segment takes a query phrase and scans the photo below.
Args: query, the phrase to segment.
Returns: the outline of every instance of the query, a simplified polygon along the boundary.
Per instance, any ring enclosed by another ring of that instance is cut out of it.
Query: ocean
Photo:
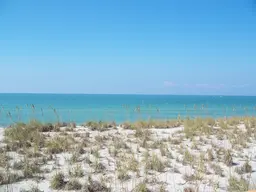
[[[173,119],[179,117],[183,118],[190,117],[211,117],[248,116],[256,115],[256,97],[252,96],[187,96],[165,95],[110,95],[78,94],[0,94],[0,126],[6,126],[19,121],[27,122],[32,119],[37,119],[43,122],[54,122],[58,121],[68,122],[73,121],[80,124],[90,120],[95,121],[115,121],[118,123],[126,121],[145,120],[150,119]]]

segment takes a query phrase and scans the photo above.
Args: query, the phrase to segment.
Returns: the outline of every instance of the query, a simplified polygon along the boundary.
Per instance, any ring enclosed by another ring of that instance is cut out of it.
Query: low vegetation
[[[165,162],[159,157],[155,154],[153,154],[153,155],[147,158],[146,160],[146,164],[145,168],[149,170],[153,170],[159,172],[165,171],[164,170],[166,167],[166,162]]]
[[[65,178],[63,173],[56,173],[51,180],[50,183],[51,188],[54,189],[59,190],[64,188],[66,183],[65,182],[64,180]]]
[[[231,178],[230,176],[228,183],[229,181],[228,191],[232,192],[239,191],[248,191],[249,189],[249,181],[243,178],[237,178],[233,176]]]
[[[72,179],[66,183],[65,188],[67,190],[80,190],[82,188],[82,184],[77,180],[76,179]]]
[[[60,191],[70,191],[109,192],[112,190],[141,192],[148,191],[168,191],[173,184],[169,179],[170,174],[175,174],[176,180],[185,181],[185,185],[180,185],[183,191],[197,191],[207,185],[213,191],[217,191],[221,187],[215,183],[225,179],[228,181],[225,190],[232,191],[247,191],[250,187],[254,167],[255,155],[252,149],[255,145],[256,131],[256,118],[251,117],[219,119],[209,118],[191,118],[171,120],[154,120],[131,122],[126,122],[119,126],[114,122],[87,122],[82,126],[78,126],[74,122],[68,123],[45,124],[34,120],[28,123],[17,123],[4,130],[4,138],[0,142],[0,191],[2,186],[6,187],[10,185],[29,181],[34,183],[36,187],[30,189],[29,191],[42,191],[37,183],[49,182],[49,188]]]

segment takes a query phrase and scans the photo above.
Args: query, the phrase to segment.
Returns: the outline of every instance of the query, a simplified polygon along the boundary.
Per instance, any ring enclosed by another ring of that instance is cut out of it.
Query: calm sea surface
[[[191,117],[203,117],[210,116],[214,117],[256,115],[256,97],[248,96],[188,96],[154,95],[93,95],[71,94],[0,94],[0,126],[5,126],[10,124],[14,121],[27,121],[31,119],[37,119],[44,122],[55,122],[59,119],[66,122],[70,121],[74,121],[78,123],[82,123],[89,120],[116,121],[116,122],[131,121],[142,119],[159,119],[176,118],[180,115],[182,117],[190,116]]]

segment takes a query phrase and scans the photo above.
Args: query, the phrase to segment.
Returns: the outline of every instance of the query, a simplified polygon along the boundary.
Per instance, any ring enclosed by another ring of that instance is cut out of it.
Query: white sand
[[[4,128],[0,127],[0,142],[3,140],[4,136]]]
[[[224,176],[222,178],[214,174],[204,175],[203,180],[199,183],[191,183],[187,182],[182,178],[185,174],[189,175],[194,173],[196,171],[188,165],[184,165],[176,160],[183,158],[181,153],[180,155],[178,150],[188,148],[191,153],[197,155],[210,149],[215,145],[220,148],[232,149],[230,142],[226,139],[222,140],[218,140],[214,135],[209,138],[204,138],[205,144],[199,144],[200,137],[195,137],[198,141],[198,146],[199,150],[192,149],[192,141],[185,139],[182,140],[180,145],[168,145],[168,150],[172,152],[173,158],[163,157],[163,160],[168,160],[171,166],[166,168],[164,172],[147,176],[147,179],[152,182],[156,181],[160,184],[149,185],[149,188],[156,192],[163,183],[167,190],[171,192],[181,191],[188,186],[198,186],[200,192],[210,192],[214,191],[213,183],[218,184],[218,191],[221,192],[227,191],[228,177],[229,179],[230,174],[237,175],[234,168],[243,165],[246,159],[245,156],[249,156],[250,163],[254,171],[256,170],[256,142],[255,140],[250,143],[247,148],[240,151],[234,150],[234,156],[233,161],[238,165],[229,168],[221,162],[215,162],[223,168]],[[106,144],[99,149],[100,156],[99,158],[101,163],[107,168],[104,174],[92,174],[93,179],[100,181],[102,176],[104,176],[108,185],[116,192],[123,191],[132,191],[137,184],[145,179],[142,172],[143,167],[140,167],[141,172],[139,177],[132,173],[130,174],[131,178],[127,181],[122,183],[116,177],[115,172],[117,169],[117,161],[109,153],[110,145]],[[41,191],[55,191],[50,189],[50,180],[53,175],[60,170],[66,175],[68,175],[68,170],[75,165],[70,165],[69,160],[71,156],[71,153],[63,153],[56,155],[59,167],[57,170],[55,161],[50,162],[42,168],[51,170],[50,173],[44,174],[45,179],[38,182],[31,179],[12,184],[7,187],[13,191],[19,191],[22,189],[29,189],[33,186],[37,186]],[[117,137],[126,142],[133,153],[136,159],[141,161],[143,157],[144,148],[138,147],[138,139],[134,137],[134,130],[126,130],[120,127],[102,132],[96,131],[92,131],[87,128],[81,127],[77,127],[74,131],[79,134],[82,135],[88,132],[90,133],[90,140],[93,141],[96,136]],[[183,126],[178,128],[166,129],[150,129],[153,136],[151,142],[170,138],[175,138],[179,139],[179,132],[183,130]],[[80,163],[85,174],[85,177],[78,179],[83,183],[92,170],[88,164],[84,160]],[[79,157],[84,159],[89,157],[92,161],[96,158],[87,152]],[[151,149],[150,147],[149,152],[158,154],[159,158],[161,156],[159,149]],[[16,160],[20,158],[19,154],[12,153],[8,154]],[[252,179],[256,182],[256,172],[252,172]],[[0,129],[0,142],[3,138],[3,129]],[[7,186],[0,186],[0,191],[6,191]],[[181,173],[175,173],[174,169],[178,170]],[[240,129],[244,129],[242,125]],[[56,133],[48,133],[53,135]]]

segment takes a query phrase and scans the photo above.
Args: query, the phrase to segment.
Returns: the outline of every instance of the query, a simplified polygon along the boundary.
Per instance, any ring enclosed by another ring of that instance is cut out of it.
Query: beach
[[[204,119],[159,121],[141,121],[133,123],[125,123],[118,125],[114,123],[88,122],[82,125],[71,124],[44,124],[34,121],[28,124],[19,124],[10,128],[0,129],[1,149],[1,164],[0,191],[32,191],[36,189],[40,191],[141,191],[198,191],[202,192],[219,191],[245,191],[255,187],[256,175],[254,171],[256,167],[256,127],[256,119],[251,117],[240,118],[222,119],[215,120],[210,118]],[[8,172],[9,179],[5,180]],[[25,142],[23,136],[28,140]]]
[[[152,1],[144,0],[95,1],[39,0],[21,1],[0,0],[0,64],[1,70],[0,93],[0,192],[252,192],[256,192],[256,77],[256,0],[218,1]]]

